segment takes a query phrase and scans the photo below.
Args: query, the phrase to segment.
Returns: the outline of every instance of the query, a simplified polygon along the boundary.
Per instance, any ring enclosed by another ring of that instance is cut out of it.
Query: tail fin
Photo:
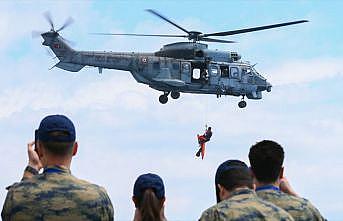
[[[44,40],[43,45],[50,47],[50,48],[54,53],[59,60],[65,62],[69,62],[71,61],[71,57],[74,51],[63,39],[58,33],[54,31],[50,31],[50,32],[43,33],[42,36]]]
[[[41,35],[43,37],[44,41],[42,44],[49,47],[60,61],[59,63],[55,65],[57,67],[68,71],[75,72],[76,72],[82,69],[85,65],[79,64],[76,63],[72,61],[73,55],[74,57],[75,52],[63,39],[57,32],[52,30]]]

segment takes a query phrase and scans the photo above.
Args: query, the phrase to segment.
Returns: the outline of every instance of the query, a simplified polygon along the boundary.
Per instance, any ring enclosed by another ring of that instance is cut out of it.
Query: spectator
[[[68,220],[78,221],[103,220],[113,220],[113,208],[110,200],[106,192],[103,188],[75,177],[71,174],[70,167],[73,156],[77,153],[78,145],[75,141],[76,135],[73,123],[66,117],[62,115],[51,115],[44,118],[35,134],[36,142],[32,142],[28,144],[28,155],[29,161],[24,173],[22,181],[14,184],[8,188],[8,193],[3,208],[1,216],[4,221],[15,221],[57,220],[61,221]],[[44,168],[43,172],[39,175],[39,170]]]
[[[134,217],[134,221],[166,221],[164,213],[165,191],[164,185],[162,179],[158,175],[149,173],[148,174],[144,174],[138,177],[134,184],[133,195],[132,199],[134,203],[136,208]]]
[[[217,170],[215,177],[215,183],[217,200],[217,204],[204,211],[199,221],[227,221],[250,220],[255,221],[259,220],[270,221],[286,221],[293,220],[289,214],[280,208],[272,204],[259,199],[256,195],[253,189],[253,181],[248,167],[244,162],[237,160],[228,160],[220,165]]]
[[[276,142],[268,140],[264,140],[257,143],[250,148],[249,157],[252,172],[255,179],[256,189],[257,195],[262,199],[270,202],[287,211],[297,221],[314,220],[312,221],[320,220],[324,220],[317,208],[314,207],[308,200],[298,197],[294,190],[290,186],[287,180],[283,177],[284,169],[283,165],[284,157],[284,152],[282,147]]]

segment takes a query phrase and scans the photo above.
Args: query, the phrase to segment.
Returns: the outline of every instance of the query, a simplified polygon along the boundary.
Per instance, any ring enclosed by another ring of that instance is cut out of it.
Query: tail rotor
[[[67,27],[71,25],[74,21],[75,20],[71,17],[68,17],[62,26],[56,30],[55,31],[55,26],[51,15],[49,11],[45,11],[43,15],[45,19],[46,19],[50,26],[50,33],[54,33],[56,34],[58,33]],[[36,30],[32,31],[32,38],[36,38],[47,32],[35,31]],[[69,40],[63,39],[67,41]]]
[[[55,31],[54,28],[54,23],[53,23],[51,15],[49,11],[45,11],[47,12],[43,12],[45,13],[43,14],[46,19],[50,25],[51,27],[51,31]]]
[[[60,28],[56,30],[57,33],[62,30],[64,29],[73,23],[74,21],[72,17],[68,17],[66,21],[64,23]]]

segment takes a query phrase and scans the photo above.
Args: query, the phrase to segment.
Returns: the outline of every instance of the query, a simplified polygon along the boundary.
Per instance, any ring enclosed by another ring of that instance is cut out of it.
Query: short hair
[[[64,142],[50,141],[46,142],[40,141],[45,149],[50,153],[57,156],[66,156],[72,153],[72,148],[75,142]],[[51,131],[53,132],[49,132],[49,136],[52,137],[57,136],[55,137],[68,136],[68,132],[62,131]]]
[[[280,144],[274,141],[268,140],[264,140],[257,143],[250,148],[249,155],[249,159],[251,166],[251,168],[256,178],[260,182],[269,183],[274,182],[278,179],[283,164],[284,158],[284,153],[283,149]]]

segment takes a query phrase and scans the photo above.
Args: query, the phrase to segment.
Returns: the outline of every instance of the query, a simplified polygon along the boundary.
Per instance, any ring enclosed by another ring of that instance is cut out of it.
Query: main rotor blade
[[[204,34],[200,37],[217,36],[224,36],[233,35],[250,32],[258,31],[262,30],[275,28],[285,26],[292,25],[300,23],[308,22],[308,20],[300,20],[298,21],[283,23],[276,24],[264,26],[255,27],[251,28],[241,29],[230,31],[213,33],[205,34]]]
[[[46,11],[44,14],[44,16],[49,23],[50,25],[52,30],[54,30],[54,25],[52,20],[51,15],[49,11]]]
[[[58,32],[62,30],[73,23],[74,21],[72,17],[68,17],[64,24],[57,30],[55,31]]]
[[[109,33],[91,33],[89,34],[98,35],[104,35],[121,36],[140,36],[157,37],[189,37],[186,35],[173,35],[157,34],[125,34]]]
[[[171,24],[185,32],[189,34],[191,33],[187,30],[178,25],[167,18],[163,16],[157,12],[151,9],[149,9],[145,10],[157,16]]]
[[[198,39],[201,41],[213,42],[224,43],[237,43],[235,41],[231,41],[218,39],[215,39],[203,37],[203,38]]]

